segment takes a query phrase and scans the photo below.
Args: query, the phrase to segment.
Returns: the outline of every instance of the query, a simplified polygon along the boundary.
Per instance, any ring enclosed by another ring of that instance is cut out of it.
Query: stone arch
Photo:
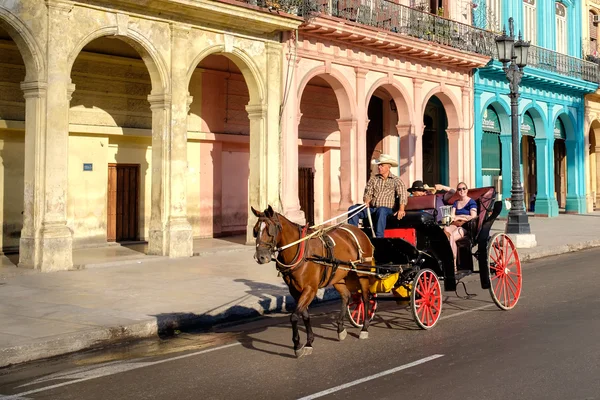
[[[298,103],[299,105],[306,86],[312,78],[319,76],[325,80],[333,89],[337,99],[340,113],[340,120],[348,120],[353,118],[356,114],[356,103],[350,99],[354,98],[352,87],[343,74],[339,71],[333,68],[328,69],[324,66],[320,66],[312,69],[303,77],[298,88]]]
[[[170,82],[168,69],[165,62],[153,45],[151,41],[142,34],[129,28],[126,35],[119,35],[117,25],[100,28],[87,34],[77,43],[70,54],[67,62],[69,67],[68,72],[70,77],[72,68],[78,56],[86,45],[96,39],[107,36],[114,36],[124,41],[132,47],[139,53],[147,68],[151,79],[153,92],[159,93],[161,92],[166,93],[170,93]]]
[[[424,111],[430,99],[434,95],[439,98],[443,105],[448,119],[448,129],[457,129],[462,127],[461,120],[461,108],[457,99],[449,90],[439,85],[431,89],[424,97],[420,109]]]
[[[230,52],[226,51],[225,45],[215,45],[205,49],[197,55],[196,55],[191,64],[186,75],[186,86],[188,88],[194,71],[203,59],[213,54],[222,55],[230,59],[241,71],[249,91],[250,99],[249,103],[254,105],[263,104],[265,97],[265,87],[258,67],[252,58],[242,50],[236,47]]]
[[[523,123],[523,119],[526,112],[530,112],[529,113],[534,123],[535,131],[535,138],[547,138],[547,134],[546,129],[547,126],[546,121],[546,117],[544,112],[538,104],[533,102],[524,107],[520,112],[520,116],[519,124]]]
[[[414,122],[414,112],[413,108],[409,106],[408,101],[410,97],[405,87],[400,83],[388,77],[380,79],[373,84],[367,93],[365,100],[365,107],[368,107],[369,101],[372,96],[379,87],[386,89],[392,97],[398,110],[398,116],[404,114],[409,116],[409,121],[397,121],[405,125],[412,125]]]
[[[572,141],[577,140],[576,129],[577,124],[572,114],[565,108],[559,109],[553,117],[552,122],[553,120],[551,127],[555,127],[554,126],[556,122],[559,118],[565,127],[566,140]]]
[[[42,81],[45,77],[45,72],[46,68],[42,50],[35,38],[25,24],[8,9],[0,5],[0,24],[9,34],[18,47],[24,62],[26,69],[25,81]]]
[[[501,126],[501,130],[503,134],[511,134],[511,126],[510,107],[502,98],[498,97],[492,97],[485,102],[482,107],[480,111],[484,111],[491,105],[499,116]]]

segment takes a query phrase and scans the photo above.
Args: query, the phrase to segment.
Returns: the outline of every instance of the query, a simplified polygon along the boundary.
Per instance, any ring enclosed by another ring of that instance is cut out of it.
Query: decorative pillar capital
[[[19,85],[24,93],[24,98],[40,98],[45,96],[47,91],[47,83],[38,81],[31,81],[27,82],[23,82]]]
[[[462,128],[447,128],[446,131],[449,140],[450,139],[460,139],[462,135],[466,130]]]
[[[69,103],[72,99],[72,95],[74,92],[76,88],[76,85],[72,83],[69,83],[67,87],[67,96]]]
[[[421,88],[424,82],[424,80],[416,78],[413,78],[413,86],[416,88]]]
[[[355,71],[357,79],[364,79],[369,71],[368,69],[363,68],[359,67],[355,67]]]
[[[347,129],[351,128],[355,126],[357,122],[357,120],[353,119],[337,119],[338,126],[340,129],[341,130],[345,128]]]
[[[148,96],[148,100],[151,106],[150,108],[153,110],[158,109],[166,109],[170,107],[172,102],[171,95],[166,93],[161,93],[159,94],[151,94]]]
[[[267,106],[264,104],[249,104],[245,107],[248,114],[248,118],[251,120],[266,118],[267,110]]]

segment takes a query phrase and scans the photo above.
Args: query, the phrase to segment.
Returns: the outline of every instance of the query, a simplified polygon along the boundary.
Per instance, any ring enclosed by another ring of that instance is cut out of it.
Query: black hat
[[[416,190],[417,191],[427,191],[433,193],[435,193],[435,188],[432,188],[425,184],[421,180],[418,180],[414,181],[411,187],[407,191],[411,193]]]

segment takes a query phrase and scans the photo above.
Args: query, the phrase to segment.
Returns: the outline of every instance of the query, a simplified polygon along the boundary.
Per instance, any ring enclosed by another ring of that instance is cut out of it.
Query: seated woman
[[[468,192],[467,186],[464,182],[460,182],[457,186],[457,192],[459,196],[459,200],[455,201],[452,207],[451,217],[453,222],[452,224],[444,228],[444,230],[450,242],[454,258],[454,265],[456,271],[457,246],[455,242],[464,237],[466,232],[462,225],[468,221],[477,217],[477,205],[474,200],[467,196]]]

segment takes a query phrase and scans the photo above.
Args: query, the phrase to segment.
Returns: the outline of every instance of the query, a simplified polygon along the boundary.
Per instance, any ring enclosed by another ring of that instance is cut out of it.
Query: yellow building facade
[[[158,0],[142,7],[137,0],[97,1],[93,5],[61,0],[21,0],[0,3],[0,178],[2,215],[2,249],[19,251],[19,266],[48,271],[72,268],[72,248],[101,245],[112,240],[148,240],[148,253],[179,258],[192,255],[192,238],[249,231],[248,204],[260,207],[270,204],[280,209],[280,112],[284,82],[282,32],[296,30],[302,19],[248,5],[207,1]]]

